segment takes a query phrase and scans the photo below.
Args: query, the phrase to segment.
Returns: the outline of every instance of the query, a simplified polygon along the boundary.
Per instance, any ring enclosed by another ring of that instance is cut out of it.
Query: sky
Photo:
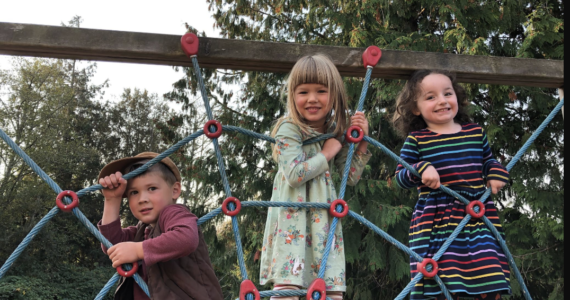
[[[67,24],[76,15],[81,16],[83,20],[82,28],[181,35],[186,32],[184,22],[201,31],[205,31],[208,37],[220,37],[213,27],[214,21],[208,9],[208,3],[204,0],[179,0],[163,1],[101,0],[92,2],[80,1],[48,0],[22,0],[16,1],[0,0],[0,22],[21,23],[43,25],[59,26],[63,23]],[[93,84],[99,84],[108,79],[110,87],[105,90],[105,99],[117,101],[124,88],[134,88],[145,89],[160,96],[171,90],[172,84],[182,77],[182,73],[176,72],[169,66],[103,62],[97,62],[97,72],[93,80]],[[10,56],[0,54],[0,69],[10,68]]]

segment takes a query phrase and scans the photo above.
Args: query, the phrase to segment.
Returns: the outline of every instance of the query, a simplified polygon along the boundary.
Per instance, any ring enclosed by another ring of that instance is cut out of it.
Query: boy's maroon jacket
[[[99,230],[112,244],[129,241],[136,242],[143,242],[144,257],[138,272],[147,283],[152,299],[185,299],[208,300],[222,300],[223,298],[220,286],[210,261],[207,248],[202,234],[197,225],[197,217],[190,212],[185,205],[174,204],[166,207],[161,213],[155,228],[141,222],[135,226],[121,229],[120,220],[104,225],[99,224]],[[146,295],[134,281],[131,277],[127,279],[121,277],[114,299],[149,299]],[[107,249],[103,247],[105,254]]]

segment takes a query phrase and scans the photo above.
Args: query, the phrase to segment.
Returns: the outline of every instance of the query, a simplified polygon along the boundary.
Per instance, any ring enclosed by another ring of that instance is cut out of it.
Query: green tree
[[[0,73],[0,87],[7,92],[0,102],[1,127],[62,189],[79,190],[92,180],[101,166],[100,156],[87,138],[93,129],[91,125],[101,121],[92,110],[102,110],[104,106],[91,102],[103,87],[88,83],[95,70],[94,64],[78,70],[74,61],[35,59],[15,59],[12,70]],[[98,243],[72,215],[61,213],[53,219],[32,242],[10,270],[9,276],[0,282],[0,294],[2,299],[17,299],[25,296],[34,299],[55,298],[80,298],[86,295],[96,295],[97,282],[112,274],[112,270],[97,268],[99,264],[106,263],[107,259],[98,249]],[[30,230],[54,205],[55,194],[3,141],[0,145],[0,167],[3,171],[0,177],[0,200],[3,206],[0,228],[6,233],[3,237],[3,246],[0,251],[0,260],[2,264]],[[82,210],[91,220],[103,212],[92,195],[88,195],[82,201]],[[85,281],[77,280],[84,277]]]
[[[98,172],[104,165],[112,160],[146,151],[163,152],[166,148],[159,125],[172,120],[173,114],[165,103],[146,91],[126,89],[118,103],[103,102],[98,100],[106,83],[95,85],[90,81],[96,70],[95,64],[81,64],[74,61],[41,59],[20,59],[14,59],[11,70],[0,71],[0,89],[4,92],[0,98],[0,127],[9,136],[63,189],[77,191],[96,183]],[[92,299],[115,272],[108,259],[100,249],[100,243],[74,216],[62,212],[55,216],[34,239],[0,282],[0,299]],[[36,224],[54,206],[55,192],[2,141],[0,147],[0,202],[4,206],[0,216],[0,229],[3,233],[0,251],[0,265],[4,263],[11,253]],[[85,195],[81,200],[80,209],[95,226],[102,214],[102,196],[97,193]],[[136,224],[125,202],[123,209],[126,223]]]
[[[219,30],[225,38],[356,47],[365,47],[373,44],[385,49],[439,52],[468,55],[485,55],[542,59],[563,59],[564,5],[563,1],[535,1],[363,0],[351,1],[307,0],[208,0]],[[564,294],[564,235],[564,174],[563,169],[564,155],[563,120],[559,115],[537,141],[531,150],[512,172],[512,184],[497,198],[509,245],[534,298],[562,299]],[[486,128],[495,154],[505,165],[558,102],[555,89],[473,84],[466,84],[475,120]],[[281,91],[286,75],[257,72],[203,70],[209,96],[217,119],[225,125],[233,125],[268,134],[274,121],[285,112]],[[344,225],[346,242],[348,299],[393,299],[409,281],[408,259],[404,253],[352,220],[345,220]],[[410,213],[417,199],[416,193],[397,189],[391,181],[397,163],[373,148],[374,155],[358,186],[349,189],[346,196],[352,208],[399,240],[406,244]],[[271,159],[268,145],[243,135],[225,134],[220,141],[232,190],[235,196],[244,200],[269,200],[275,166]],[[371,127],[370,135],[398,154],[404,140],[395,133],[388,122],[396,96],[405,81],[376,79],[371,84],[365,106]],[[240,280],[230,231],[226,225],[221,217],[203,227],[208,239],[213,261],[228,299],[235,298]],[[197,168],[184,173],[186,177],[204,187],[194,192],[192,199],[212,199],[217,206],[224,197],[215,157],[211,151],[204,156],[187,156]],[[265,209],[248,209],[240,219],[240,228],[250,278],[259,279],[259,264],[256,260],[261,247],[266,214]],[[202,114],[188,95],[198,95],[199,89],[193,69],[188,68],[184,77],[166,97],[183,105],[188,123]],[[350,107],[355,107],[362,87],[362,78],[346,78],[345,82],[352,100]],[[515,298],[522,298],[517,282],[512,275]],[[203,201],[194,209],[199,212],[208,210],[208,204]]]

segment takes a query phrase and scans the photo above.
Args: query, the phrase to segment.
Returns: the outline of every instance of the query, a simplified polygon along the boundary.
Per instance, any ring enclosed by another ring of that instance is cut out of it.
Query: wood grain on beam
[[[0,23],[0,54],[120,62],[180,66],[191,66],[191,61],[184,54],[180,46],[180,36],[172,35],[102,30],[10,23]],[[392,79],[407,79],[415,69],[442,69],[455,72],[460,82],[559,88],[564,84],[564,63],[560,60],[530,59],[461,55],[426,52],[383,50],[383,55],[379,64],[374,68],[373,77]],[[356,48],[252,41],[211,38],[200,38],[199,61],[201,67],[210,68],[275,72],[289,72],[296,60],[305,55],[316,53],[323,53],[331,57],[343,76],[363,77],[365,73],[361,59],[364,48]]]

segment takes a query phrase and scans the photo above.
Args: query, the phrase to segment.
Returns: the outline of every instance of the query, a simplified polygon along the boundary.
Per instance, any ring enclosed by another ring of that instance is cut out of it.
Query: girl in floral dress
[[[334,166],[342,173],[347,157],[348,145],[342,143],[341,135],[347,128],[347,97],[342,79],[334,64],[326,56],[320,55],[302,57],[293,68],[287,82],[287,115],[278,120],[272,133],[276,140],[272,155],[278,164],[278,171],[275,177],[271,202],[307,202],[330,203],[337,198],[330,172]],[[325,209],[315,209],[272,207],[268,212],[262,250],[260,284],[274,283],[274,290],[295,290],[307,288],[318,276],[324,251],[330,226],[333,219]],[[324,279],[327,286],[327,296],[334,300],[340,300],[346,288],[344,243],[340,221],[336,228],[326,267]],[[352,161],[348,178],[348,185],[355,185],[371,155],[367,150],[367,142],[363,141],[357,145]],[[359,126],[368,135],[368,122],[362,112],[357,112],[351,119],[351,125]],[[338,137],[303,146],[303,141],[326,133],[332,133]],[[275,297],[271,300],[296,300],[300,297]]]

